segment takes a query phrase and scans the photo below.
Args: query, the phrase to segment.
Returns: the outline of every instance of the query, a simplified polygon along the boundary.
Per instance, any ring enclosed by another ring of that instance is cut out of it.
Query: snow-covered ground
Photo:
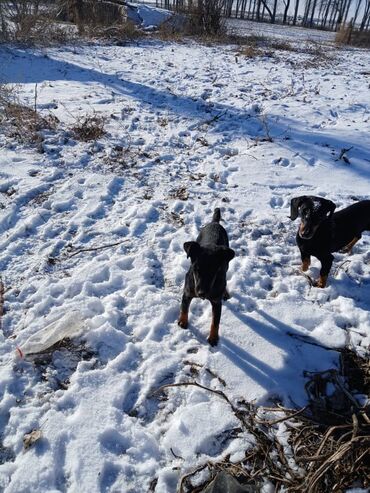
[[[301,40],[310,40],[316,42],[334,42],[335,36],[335,32],[319,30],[317,29],[305,28],[292,26],[288,27],[286,25],[265,23],[246,20],[236,19],[231,18],[226,20],[226,24],[228,32],[244,36],[257,35],[271,37],[278,39],[284,39],[290,41]]]
[[[290,198],[307,193],[331,198],[340,207],[369,196],[370,138],[368,84],[369,51],[329,51],[333,61],[321,63],[308,53],[277,52],[278,57],[245,58],[231,46],[205,46],[191,42],[179,44],[148,40],[125,46],[78,46],[38,50],[0,47],[0,81],[16,85],[23,101],[33,106],[37,83],[37,108],[42,115],[53,113],[60,121],[57,132],[45,131],[42,146],[26,146],[3,134],[0,138],[0,271],[5,290],[5,303],[0,336],[0,489],[7,493],[50,492],[145,492],[151,483],[156,493],[174,493],[180,476],[195,466],[230,455],[232,461],[242,458],[252,439],[239,431],[235,416],[221,399],[192,386],[168,389],[166,396],[152,392],[164,384],[192,381],[223,391],[234,402],[240,399],[261,404],[281,402],[290,407],[306,404],[304,371],[322,371],[338,366],[338,353],[333,349],[349,345],[364,354],[370,342],[370,239],[365,235],[350,257],[337,253],[327,289],[312,288],[299,270],[300,260],[294,237],[297,226],[288,220]],[[211,315],[210,303],[198,300],[192,304],[189,330],[180,329],[176,322],[184,277],[189,265],[182,242],[196,238],[199,228],[209,220],[216,205],[222,208],[223,222],[237,256],[230,264],[228,286],[232,298],[223,305],[219,346],[212,348],[206,342]],[[69,132],[79,117],[96,114],[104,116],[107,134],[95,142],[77,142]],[[73,337],[49,355],[20,357],[17,347],[26,354],[37,338],[56,334]],[[43,437],[24,451],[23,435],[39,428]],[[338,159],[343,148],[347,148],[350,165]],[[318,261],[314,261],[310,276],[318,277]]]

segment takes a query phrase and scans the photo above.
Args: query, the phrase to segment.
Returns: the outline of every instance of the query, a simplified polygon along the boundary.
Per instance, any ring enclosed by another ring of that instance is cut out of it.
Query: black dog
[[[220,209],[216,207],[212,218],[212,222],[203,227],[200,232],[196,241],[185,242],[184,247],[187,257],[191,259],[191,265],[186,275],[178,325],[183,328],[187,328],[188,324],[188,314],[190,303],[195,296],[204,299],[208,299],[212,305],[212,319],[208,341],[213,346],[217,344],[218,338],[219,323],[221,317],[222,299],[226,299],[229,297],[226,289],[226,275],[228,268],[229,261],[234,258],[235,252],[229,248],[229,243],[227,234],[225,230],[219,223],[221,218]]]
[[[299,215],[301,223],[297,233],[296,240],[301,253],[302,265],[302,270],[306,271],[310,265],[310,255],[315,256],[321,263],[320,277],[316,285],[321,288],[325,287],[334,257],[331,253],[341,250],[345,252],[351,253],[353,247],[361,237],[363,231],[370,230],[370,200],[360,201],[344,209],[334,213],[336,206],[332,201],[323,198],[312,196],[300,196],[291,200],[291,212],[290,219],[295,220]]]

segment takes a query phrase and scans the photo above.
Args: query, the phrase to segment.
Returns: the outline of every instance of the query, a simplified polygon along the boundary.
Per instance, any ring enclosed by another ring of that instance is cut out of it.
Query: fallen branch
[[[296,272],[301,275],[305,277],[308,282],[310,286],[310,287],[314,287],[315,286],[315,282],[310,276],[306,274],[302,271],[297,269]]]
[[[343,268],[343,266],[351,262],[352,261],[347,259],[340,264],[339,265],[334,272],[333,277],[336,277],[341,269]],[[348,275],[348,270],[347,268],[342,270],[344,270]]]
[[[314,386],[310,385],[309,404],[297,410],[283,407],[258,407],[239,400],[235,406],[224,392],[207,387],[195,381],[169,384],[164,385],[152,391],[150,396],[169,388],[193,386],[215,394],[229,404],[230,408],[246,432],[254,437],[254,442],[246,449],[244,458],[234,464],[227,458],[217,462],[208,462],[181,476],[178,489],[179,493],[199,493],[222,471],[258,490],[262,481],[272,481],[276,492],[300,493],[306,490],[311,493],[320,493],[324,491],[344,491],[356,482],[362,487],[367,487],[368,468],[367,454],[369,453],[370,433],[369,419],[366,413],[367,408],[359,409],[355,399],[337,376],[337,370],[328,370],[324,372],[306,372],[305,376],[310,373]],[[342,406],[349,407],[349,412],[341,413],[342,408],[334,407],[339,404],[338,396],[333,400],[326,393],[326,383],[336,384],[336,390],[341,392],[347,399]],[[287,420],[286,426],[289,431],[288,442],[281,443],[276,425]],[[267,412],[284,413],[281,418],[264,420],[261,414],[257,414],[259,410]],[[344,351],[326,347],[303,339],[306,343],[311,343],[328,350]],[[347,377],[352,367],[348,367],[344,373]],[[182,458],[170,450],[176,459]],[[312,413],[304,413],[308,407]],[[332,422],[340,423],[333,426]]]
[[[349,147],[351,148],[342,148],[340,153],[339,156],[338,160],[342,160],[348,164],[350,164],[350,162],[348,158],[345,154],[351,150],[352,148],[353,150],[353,146]]]
[[[307,405],[296,411],[291,414],[275,420],[269,421],[260,420],[256,419],[255,420],[256,423],[271,426],[276,424],[290,419],[301,414],[306,410],[308,406]],[[276,408],[274,411],[277,412]],[[283,411],[281,412],[285,412],[287,411]]]
[[[70,253],[70,257],[72,257],[79,254],[80,253],[90,251],[96,251],[113,247],[129,241],[128,239],[124,239],[126,240],[121,240],[114,243],[102,245],[97,247],[83,248],[79,249],[71,254]]]
[[[63,256],[70,258],[71,258],[83,252],[96,251],[97,251],[113,247],[130,241],[129,239],[124,239],[113,243],[101,245],[102,246],[84,248],[80,248],[73,252],[69,254],[67,253]],[[60,258],[56,257],[48,257],[48,262],[52,264],[55,264],[56,262],[61,260]]]
[[[287,332],[287,335],[291,337],[306,343],[312,345],[323,348],[323,349],[333,351],[341,352],[343,350],[340,348],[338,349],[329,347],[310,340],[309,340],[307,336],[296,334],[289,332]]]

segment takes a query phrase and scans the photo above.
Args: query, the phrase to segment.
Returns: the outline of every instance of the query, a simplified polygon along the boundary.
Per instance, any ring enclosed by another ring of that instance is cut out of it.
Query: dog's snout
[[[307,239],[311,237],[312,236],[311,232],[311,228],[309,225],[301,223],[299,230],[299,234],[302,238],[306,238]]]

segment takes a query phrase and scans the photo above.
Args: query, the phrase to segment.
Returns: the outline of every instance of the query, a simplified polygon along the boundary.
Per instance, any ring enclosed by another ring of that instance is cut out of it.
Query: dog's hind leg
[[[209,336],[208,336],[207,340],[211,346],[213,346],[217,345],[219,337],[218,335],[220,319],[221,317],[222,303],[220,302],[212,302],[211,300],[212,308],[212,319]]]
[[[352,241],[341,250],[344,253],[352,254],[352,249],[355,244],[360,240],[361,236],[361,235],[359,236],[355,236]]]
[[[182,299],[180,310],[180,314],[178,320],[178,325],[182,328],[186,329],[188,326],[188,313],[190,304],[193,298],[188,296],[185,294],[183,294]]]

